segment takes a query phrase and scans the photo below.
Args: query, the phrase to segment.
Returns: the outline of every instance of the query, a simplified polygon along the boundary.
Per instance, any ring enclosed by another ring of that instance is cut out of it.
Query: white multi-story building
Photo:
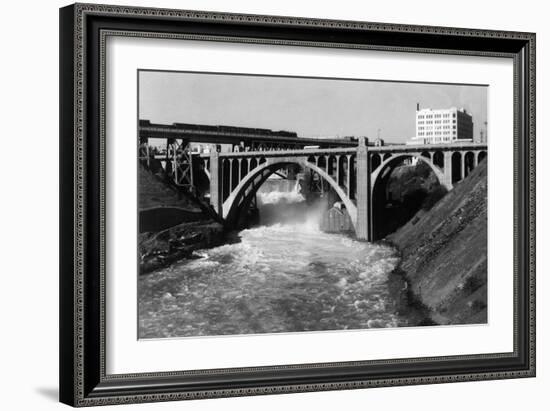
[[[453,107],[446,109],[417,109],[416,114],[416,136],[411,139],[410,144],[440,144],[462,142],[473,142],[473,124],[472,117],[465,109]]]

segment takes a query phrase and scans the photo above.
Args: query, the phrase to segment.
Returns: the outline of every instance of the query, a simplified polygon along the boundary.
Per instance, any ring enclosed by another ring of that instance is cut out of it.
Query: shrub
[[[418,162],[415,168],[416,174],[423,179],[426,179],[430,177],[431,172],[432,172],[430,167],[426,163],[422,161],[418,161]]]

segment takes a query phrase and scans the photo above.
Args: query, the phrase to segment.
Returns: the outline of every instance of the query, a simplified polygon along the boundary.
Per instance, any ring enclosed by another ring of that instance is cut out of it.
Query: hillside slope
[[[140,210],[148,209],[156,207],[177,207],[185,209],[189,211],[201,212],[190,200],[180,194],[172,187],[165,183],[160,175],[156,175],[140,164],[138,172],[138,176],[139,188],[138,192],[139,198],[139,204],[138,206]]]
[[[224,239],[224,228],[217,218],[213,218],[212,211],[200,207],[200,203],[190,195],[176,189],[168,184],[163,178],[162,172],[155,174],[140,164],[138,177],[139,187],[139,234],[138,239],[140,258],[140,274],[146,274],[184,258],[190,258],[194,250],[213,247],[219,245]]]
[[[401,252],[402,258],[400,268],[405,274],[412,292],[431,310],[433,321],[442,324],[483,323],[487,322],[487,168],[485,160],[460,183],[428,211],[421,210],[406,225],[387,237]]]

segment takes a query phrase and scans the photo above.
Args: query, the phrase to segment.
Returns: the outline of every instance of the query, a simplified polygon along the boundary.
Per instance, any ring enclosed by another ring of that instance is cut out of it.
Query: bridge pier
[[[448,189],[446,190],[451,190],[453,186],[452,175],[452,155],[453,153],[449,151],[445,151],[444,154],[443,166],[444,178],[443,185]]]
[[[370,169],[368,152],[365,142],[365,138],[360,138],[357,153],[356,162],[357,166],[356,189],[357,211],[356,228],[355,226],[356,236],[358,239],[370,241],[372,239],[371,226],[371,204]]]
[[[221,171],[220,166],[222,165],[219,160],[219,153],[215,150],[210,151],[210,203],[213,208],[218,215],[222,215],[223,208],[222,205],[222,186],[223,182],[221,181],[220,174]]]

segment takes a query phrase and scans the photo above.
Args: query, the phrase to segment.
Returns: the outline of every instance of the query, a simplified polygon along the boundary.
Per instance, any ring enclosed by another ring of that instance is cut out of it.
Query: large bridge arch
[[[383,238],[407,221],[412,217],[410,210],[415,210],[420,205],[422,200],[419,193],[412,191],[408,192],[408,197],[405,208],[400,208],[399,203],[404,199],[395,196],[396,193],[388,193],[388,184],[393,170],[406,159],[418,159],[415,161],[425,163],[437,179],[441,186],[446,187],[444,175],[444,170],[433,164],[432,159],[419,152],[415,153],[410,153],[396,154],[382,163],[378,169],[371,175],[370,216],[370,239],[375,241]],[[385,209],[388,202],[394,203],[392,207]]]
[[[408,153],[404,154],[397,154],[383,161],[381,165],[372,173],[371,186],[371,191],[374,191],[375,187],[381,180],[386,170],[391,170],[404,160],[413,158],[418,160],[416,161],[421,161],[429,166],[436,176],[440,184],[448,189],[450,188],[446,186],[444,175],[444,171],[436,165],[429,159],[423,156],[419,153]]]
[[[308,160],[306,157],[283,157],[279,158],[275,157],[259,164],[246,175],[229,195],[223,203],[222,207],[224,220],[231,222],[237,218],[240,210],[240,206],[243,202],[247,203],[249,198],[255,193],[268,177],[280,169],[291,164],[297,165],[315,172],[331,186],[344,204],[350,216],[352,223],[355,228],[357,217],[357,208],[345,192],[327,172]]]

